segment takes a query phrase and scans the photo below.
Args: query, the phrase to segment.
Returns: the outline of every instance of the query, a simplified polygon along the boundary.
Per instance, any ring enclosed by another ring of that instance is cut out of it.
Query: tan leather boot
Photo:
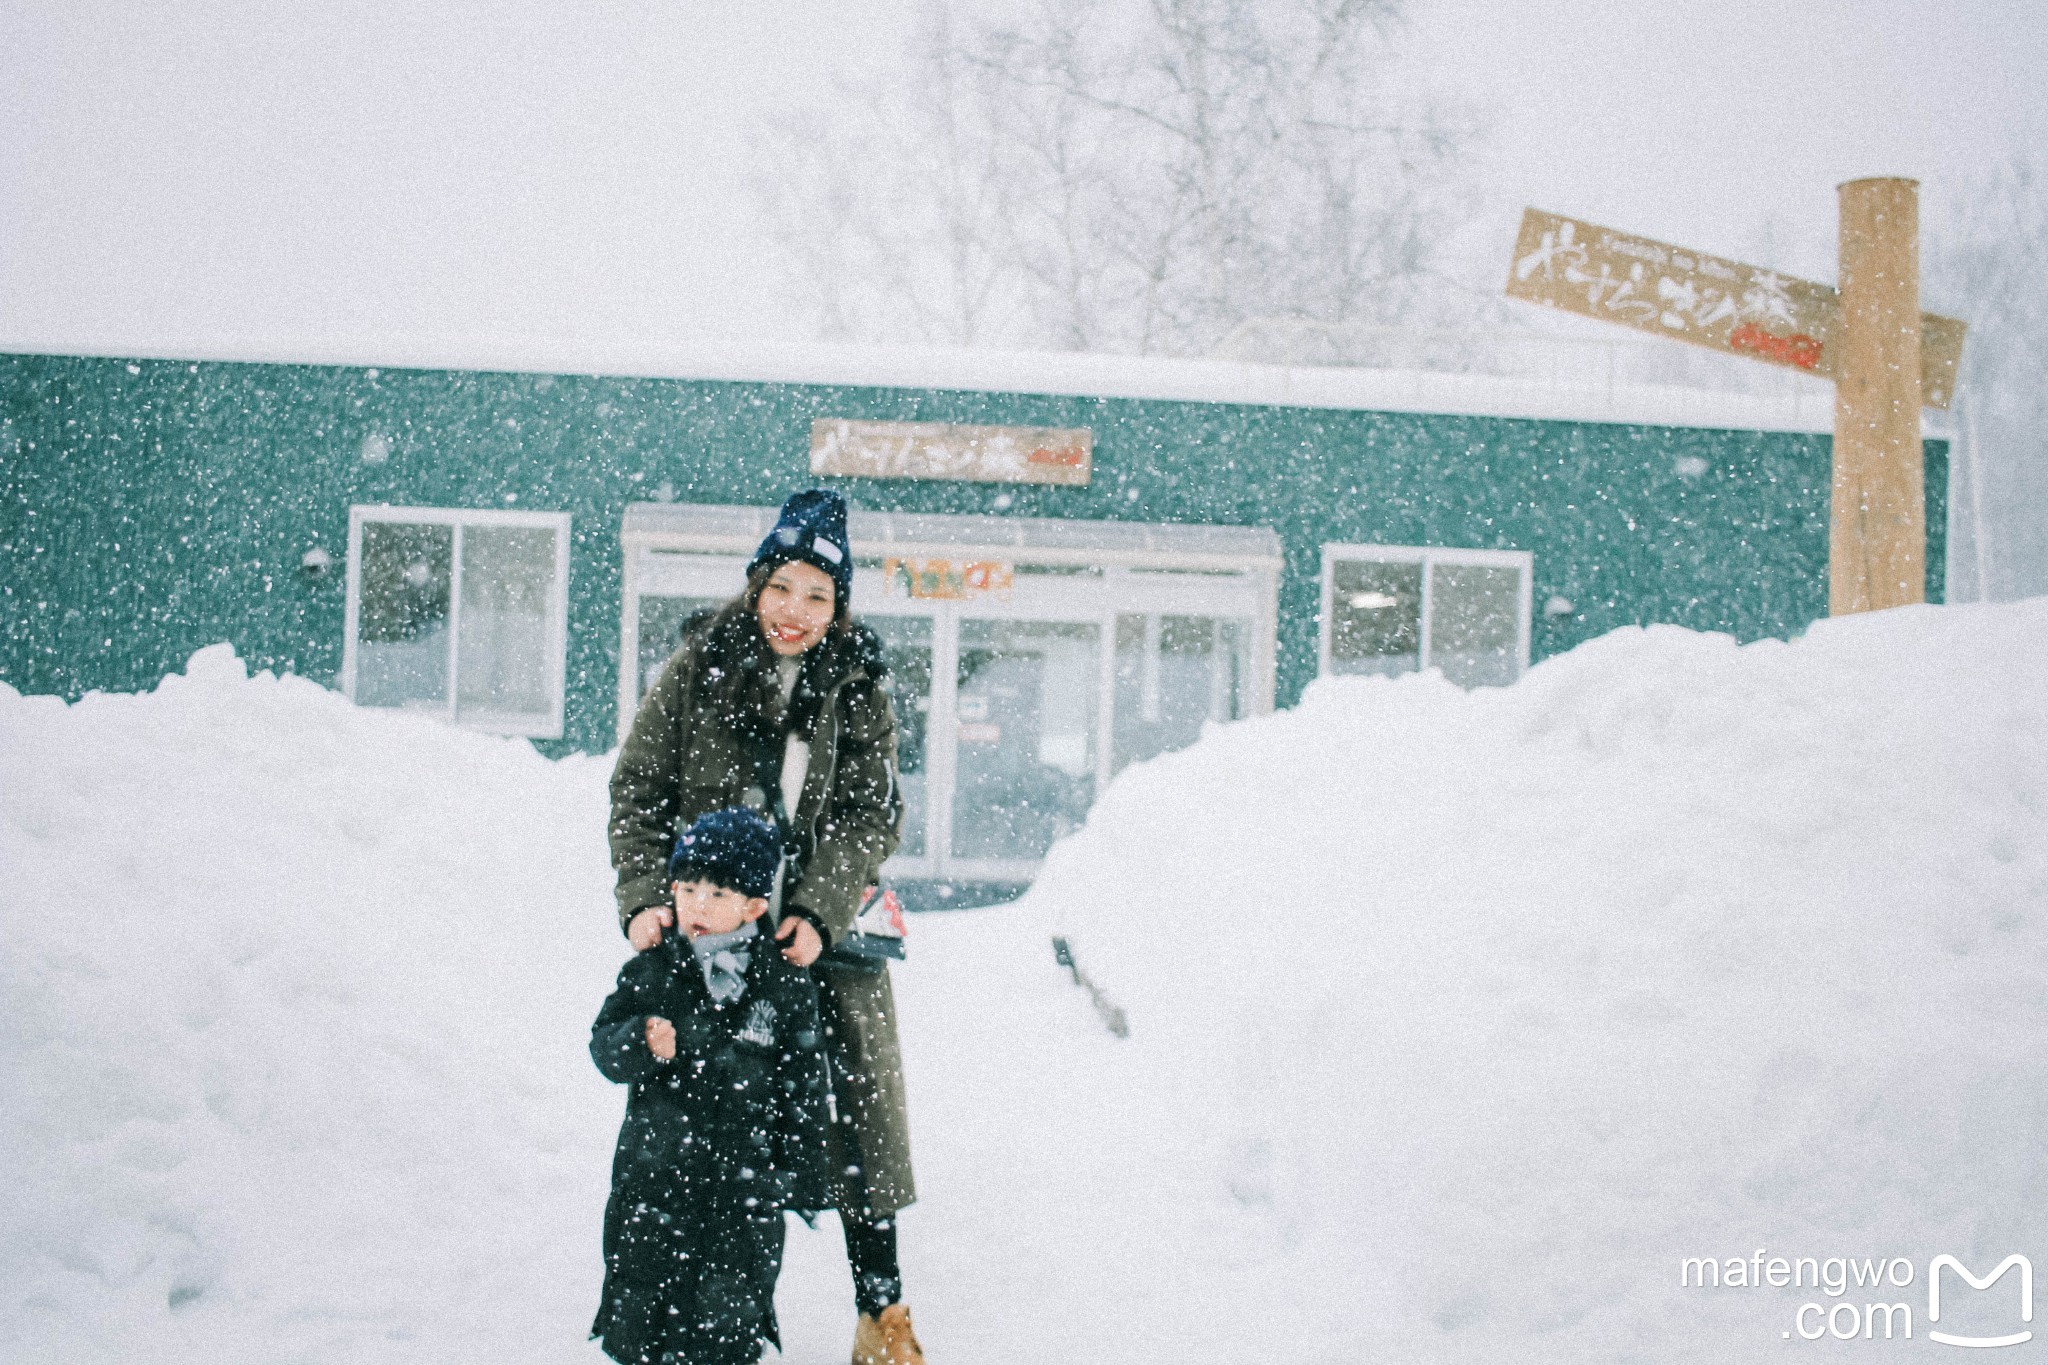
[[[912,1327],[909,1311],[905,1305],[898,1303],[887,1307],[877,1316],[861,1315],[857,1323],[851,1365],[925,1365],[925,1359]]]

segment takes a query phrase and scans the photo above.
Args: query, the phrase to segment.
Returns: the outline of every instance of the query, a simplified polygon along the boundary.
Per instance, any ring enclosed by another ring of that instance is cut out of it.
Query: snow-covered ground
[[[1464,694],[1433,678],[1320,683],[1296,711],[1231,726],[1122,776],[1020,906],[918,918],[899,982],[922,1201],[903,1221],[909,1294],[933,1362],[1708,1361],[1925,1351],[1926,1260],[1949,1251],[1981,1273],[2009,1252],[2048,1255],[2048,600],[1999,607],[1914,609],[1818,625],[1803,641],[1745,646],[1673,629],[1619,632],[1538,667],[1512,689]],[[610,1144],[623,1099],[587,1062],[586,1029],[624,950],[609,911],[602,759],[540,760],[526,746],[351,706],[307,681],[256,677],[218,646],[148,695],[62,702],[0,692],[0,1360],[586,1362]],[[1914,1343],[1786,1341],[1813,1289],[1679,1289],[1681,1257],[1745,1257],[1907,1257]],[[793,1362],[843,1361],[852,1317],[835,1230],[794,1228],[780,1303]],[[1131,1017],[1131,1037],[1113,1039],[1051,958],[1054,931]]]

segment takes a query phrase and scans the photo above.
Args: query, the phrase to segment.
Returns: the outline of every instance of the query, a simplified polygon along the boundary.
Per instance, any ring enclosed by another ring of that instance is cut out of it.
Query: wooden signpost
[[[1925,538],[1920,409],[1947,407],[1952,400],[1966,327],[1961,321],[1918,311],[1917,181],[1873,178],[1839,186],[1840,236],[1839,289],[1534,209],[1525,212],[1506,291],[1510,296],[1833,379],[1837,392],[1830,532],[1830,611],[1839,614],[1924,601]]]
[[[1925,327],[1914,327],[1919,311],[1917,184],[1911,180],[1849,181],[1839,189],[1839,275],[1841,295],[1841,363],[1837,374],[1830,536],[1830,611],[1836,615],[1924,601],[1925,575],[1924,475],[1920,412],[1926,394]],[[1941,395],[1944,407],[1953,384],[1954,359]]]

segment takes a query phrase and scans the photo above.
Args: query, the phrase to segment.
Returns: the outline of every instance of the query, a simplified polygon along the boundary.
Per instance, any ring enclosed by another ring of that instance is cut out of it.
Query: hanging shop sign
[[[1092,430],[821,419],[813,421],[811,436],[811,473],[862,477],[1088,485],[1092,471]]]
[[[992,561],[957,562],[945,559],[915,559],[887,558],[883,563],[887,596],[932,600],[955,600],[983,597],[1007,597],[1014,586],[1014,568],[1009,564]]]
[[[1842,308],[1835,288],[1531,208],[1524,215],[1506,291],[1509,296],[1838,380]],[[1945,410],[1952,399],[1966,325],[1957,319],[1921,314],[1922,387],[1924,405]]]

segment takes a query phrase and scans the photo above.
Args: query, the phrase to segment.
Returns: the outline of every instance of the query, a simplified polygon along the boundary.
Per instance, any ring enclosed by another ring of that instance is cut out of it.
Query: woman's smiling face
[[[801,561],[790,561],[778,566],[763,586],[757,602],[758,615],[765,638],[778,656],[789,657],[800,655],[821,641],[835,614],[835,583],[831,576],[815,566]]]

